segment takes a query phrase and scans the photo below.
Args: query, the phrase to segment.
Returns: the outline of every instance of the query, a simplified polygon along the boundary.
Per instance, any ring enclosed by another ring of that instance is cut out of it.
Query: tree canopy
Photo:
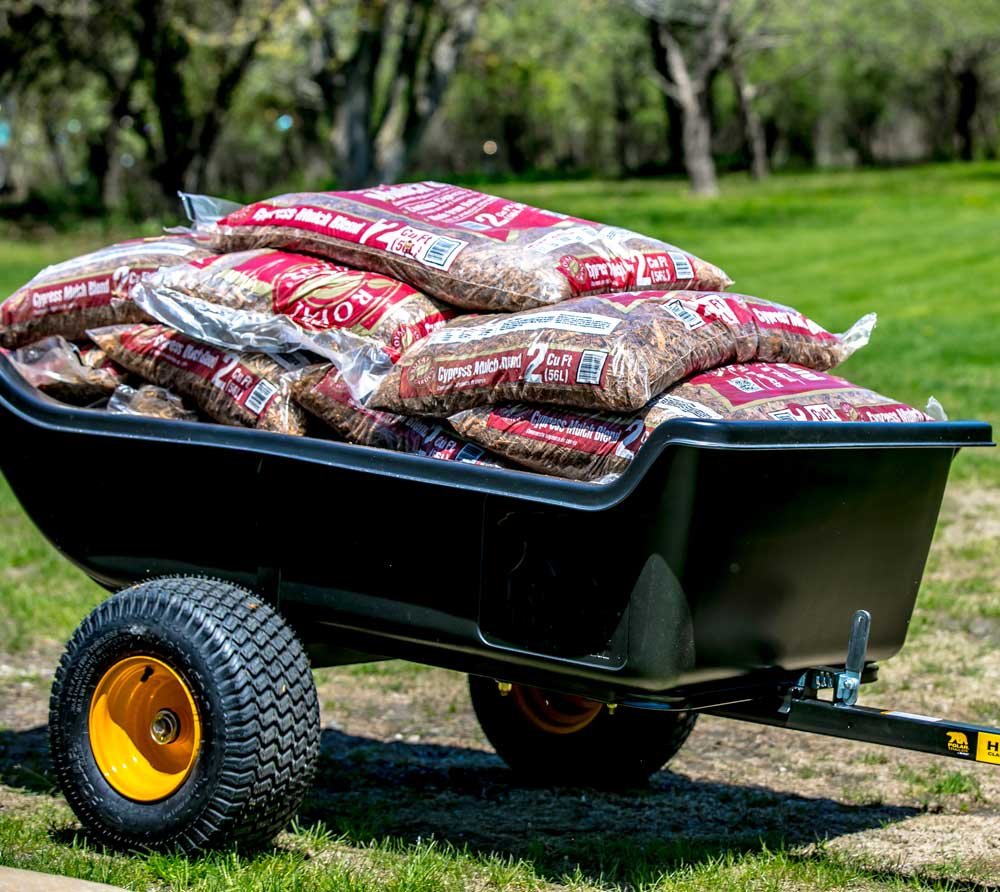
[[[9,0],[0,6],[0,202],[22,203],[35,196],[71,195],[82,209],[151,213],[183,188],[246,196],[293,186],[348,188],[425,173],[437,176],[684,172],[696,191],[712,193],[717,169],[745,169],[762,178],[773,168],[996,156],[1000,99],[1000,6],[993,0],[832,0],[824,5],[798,0],[501,0],[230,0],[209,4],[185,0]]]

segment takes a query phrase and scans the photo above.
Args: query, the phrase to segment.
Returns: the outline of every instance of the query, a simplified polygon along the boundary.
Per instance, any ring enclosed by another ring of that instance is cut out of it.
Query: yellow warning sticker
[[[994,734],[983,732],[978,732],[977,739],[976,761],[1000,765],[1000,734]]]

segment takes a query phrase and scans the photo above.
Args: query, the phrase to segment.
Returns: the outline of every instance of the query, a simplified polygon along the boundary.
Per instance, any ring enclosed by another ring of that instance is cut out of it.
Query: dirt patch
[[[680,754],[645,787],[616,795],[587,788],[551,789],[520,784],[493,753],[471,714],[464,675],[393,662],[318,671],[323,728],[321,769],[301,821],[321,820],[356,843],[392,837],[410,841],[430,838],[530,859],[541,873],[556,881],[579,866],[595,878],[623,859],[646,859],[662,867],[781,841],[808,856],[817,846],[877,872],[998,882],[1000,855],[1000,771],[990,767],[703,716]],[[862,703],[1000,725],[998,623],[1000,616],[1000,495],[967,488],[950,493],[926,580],[925,598],[942,602],[923,612],[903,653],[882,665],[883,680],[863,692]],[[0,659],[0,812],[15,813],[49,797],[53,784],[44,746],[48,688],[57,653]],[[972,614],[985,624],[977,637],[963,620],[963,608],[947,601],[949,579],[965,577],[975,569]]]
[[[924,815],[874,830],[844,836],[829,843],[826,850],[846,857],[872,871],[883,872],[889,871],[907,876],[918,876],[925,879],[936,878],[974,882],[983,886],[1000,884],[1000,815],[967,816]]]

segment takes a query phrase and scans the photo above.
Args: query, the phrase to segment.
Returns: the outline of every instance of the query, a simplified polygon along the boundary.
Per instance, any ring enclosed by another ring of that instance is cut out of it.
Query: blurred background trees
[[[190,0],[0,0],[0,209],[9,214],[68,207],[76,213],[156,214],[180,188],[247,197],[289,188],[344,188],[423,175],[446,177],[684,174],[695,192],[713,194],[718,170],[744,169],[761,179],[771,170],[996,157],[1000,140],[1000,4],[993,0],[721,0],[223,0],[211,4]]]

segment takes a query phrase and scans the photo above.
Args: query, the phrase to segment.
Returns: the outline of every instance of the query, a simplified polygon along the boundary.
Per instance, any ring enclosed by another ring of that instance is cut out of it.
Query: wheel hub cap
[[[90,747],[97,765],[107,782],[121,795],[140,802],[150,802],[166,798],[175,792],[188,777],[197,758],[201,740],[200,716],[189,687],[177,672],[161,660],[145,656],[132,656],[116,662],[102,676],[91,699],[88,718]]]
[[[180,729],[179,720],[176,714],[168,709],[161,709],[156,715],[150,727],[150,735],[157,744],[164,745],[171,743],[177,739]]]

